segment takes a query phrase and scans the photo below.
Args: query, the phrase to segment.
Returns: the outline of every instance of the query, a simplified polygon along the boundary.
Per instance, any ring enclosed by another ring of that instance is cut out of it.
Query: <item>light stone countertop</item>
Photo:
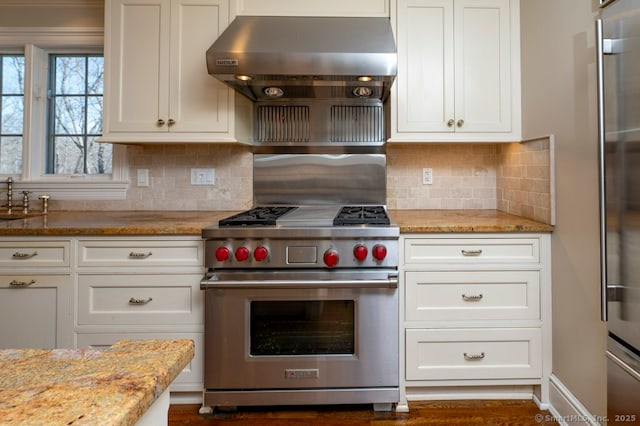
[[[119,341],[104,351],[87,349],[10,349],[0,350],[0,425],[76,425],[125,426],[135,424],[190,361],[194,355],[194,342],[187,339],[174,340],[161,340]]]
[[[203,227],[213,224],[239,211],[54,211],[45,216],[34,216],[26,219],[0,220],[0,236],[66,236],[85,235],[89,236],[162,235],[200,235]],[[553,226],[496,210],[390,210],[389,214],[399,227],[401,233],[445,233],[494,232],[501,233],[524,232],[553,232]]]

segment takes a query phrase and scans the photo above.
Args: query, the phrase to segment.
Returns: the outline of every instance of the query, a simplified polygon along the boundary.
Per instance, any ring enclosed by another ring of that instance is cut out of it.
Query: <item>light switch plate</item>
[[[215,185],[215,168],[191,168],[191,185]]]

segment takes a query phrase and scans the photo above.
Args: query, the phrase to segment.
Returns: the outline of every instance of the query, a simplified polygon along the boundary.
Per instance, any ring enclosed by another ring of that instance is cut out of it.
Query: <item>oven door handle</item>
[[[201,282],[201,289],[280,289],[284,288],[291,289],[330,288],[398,288],[398,277],[392,276],[385,280],[223,280],[205,280]]]

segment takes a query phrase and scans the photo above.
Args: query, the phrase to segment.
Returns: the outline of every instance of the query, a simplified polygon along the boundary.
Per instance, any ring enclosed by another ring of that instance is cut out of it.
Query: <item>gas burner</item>
[[[297,208],[296,207],[290,206],[263,206],[259,207],[256,207],[221,220],[219,222],[219,226],[245,226],[276,225],[276,220],[283,215]]]
[[[363,225],[390,225],[390,220],[384,207],[382,206],[343,206],[332,222],[334,226]]]

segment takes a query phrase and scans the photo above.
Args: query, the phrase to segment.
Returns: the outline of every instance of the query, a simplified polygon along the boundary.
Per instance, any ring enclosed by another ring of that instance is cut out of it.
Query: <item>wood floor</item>
[[[410,402],[410,413],[382,412],[375,412],[368,406],[295,407],[241,408],[236,412],[215,412],[211,415],[198,415],[199,405],[171,405],[169,412],[169,426],[198,425],[253,425],[257,426],[294,425],[347,425],[351,426],[362,425],[390,426],[395,425],[500,425],[557,425],[548,411],[542,411],[530,400],[471,400],[467,401],[432,401]]]

